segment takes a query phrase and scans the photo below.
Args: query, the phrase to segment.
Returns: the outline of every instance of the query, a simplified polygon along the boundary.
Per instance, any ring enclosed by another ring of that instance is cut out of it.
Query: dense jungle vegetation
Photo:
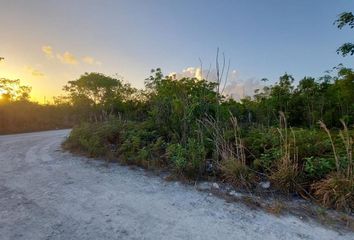
[[[223,95],[222,75],[224,67],[217,66],[217,76],[216,81],[201,80],[194,78],[177,79],[164,75],[161,69],[152,70],[150,77],[145,80],[145,90],[139,90],[117,78],[98,73],[86,73],[64,86],[66,97],[58,98],[55,105],[39,105],[28,100],[30,88],[23,86],[17,81],[1,79],[0,84],[3,94],[0,103],[0,133],[56,128],[70,127],[76,124],[64,145],[68,149],[81,152],[93,157],[104,156],[107,160],[137,165],[150,169],[169,169],[175,176],[196,180],[212,178],[222,180],[242,189],[252,190],[262,181],[270,181],[272,189],[288,194],[298,194],[306,198],[314,199],[325,206],[350,211],[354,209],[353,141],[354,107],[354,70],[340,65],[326,75],[317,79],[310,77],[305,77],[297,81],[289,74],[285,73],[274,83],[256,91],[254,96],[245,98],[238,101]],[[337,23],[339,28],[354,22],[354,16],[340,15],[344,18]],[[345,55],[354,53],[352,44],[342,46],[338,51]]]

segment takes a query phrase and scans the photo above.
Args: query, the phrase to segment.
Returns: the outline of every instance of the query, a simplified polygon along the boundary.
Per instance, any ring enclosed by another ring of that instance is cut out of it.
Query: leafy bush
[[[280,145],[280,141],[278,132],[276,128],[268,128],[264,129],[258,128],[251,128],[243,134],[245,136],[244,140],[247,148],[254,156],[258,157],[262,155],[262,154],[266,154],[273,150],[274,148],[278,148]]]
[[[98,124],[92,123],[84,123],[78,126],[73,128],[67,140],[64,144],[64,146],[73,150],[80,151],[88,153],[90,157],[105,156],[109,157],[112,153],[112,144],[114,147],[114,144],[119,137],[123,123],[116,119],[112,119],[106,122]]]
[[[182,174],[184,171],[187,165],[186,153],[186,149],[180,144],[169,144],[167,148],[167,154],[171,161],[173,168],[177,170],[178,173]]]
[[[333,157],[328,158],[320,157],[316,157],[310,156],[312,157],[304,158],[305,162],[304,167],[305,172],[309,178],[316,179],[324,178],[326,175],[335,170],[335,163]]]
[[[189,138],[187,144],[187,153],[186,153],[188,161],[186,171],[188,176],[192,177],[199,176],[204,172],[206,155],[206,151],[203,145],[200,143],[194,138]]]
[[[279,149],[278,148],[275,148],[267,150],[264,153],[260,154],[260,155],[253,163],[253,167],[254,165],[255,169],[260,170],[266,172],[270,172],[270,171],[272,167],[276,162],[277,160],[281,158],[281,153]]]

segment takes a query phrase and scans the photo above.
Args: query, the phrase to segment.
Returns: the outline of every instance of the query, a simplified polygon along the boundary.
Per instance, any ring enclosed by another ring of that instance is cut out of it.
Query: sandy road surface
[[[338,233],[311,222],[304,222],[295,217],[277,217],[248,209],[242,205],[227,203],[223,200],[205,193],[196,191],[193,187],[171,182],[166,182],[157,177],[152,177],[139,170],[130,170],[126,167],[114,165],[107,168],[102,162],[91,160],[81,157],[75,157],[68,153],[61,151],[60,144],[68,134],[68,130],[51,131],[25,134],[0,136],[0,240],[17,239],[33,240],[50,239],[76,240],[87,239],[97,240],[104,239],[210,239],[260,239],[264,240],[271,239],[354,239],[354,233]]]

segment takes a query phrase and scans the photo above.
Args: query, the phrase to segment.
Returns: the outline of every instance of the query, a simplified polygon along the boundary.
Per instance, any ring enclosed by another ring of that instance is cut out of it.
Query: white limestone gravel
[[[61,150],[61,143],[69,133],[69,129],[43,132],[0,136],[0,240],[17,239],[33,240],[50,239],[78,239],[82,240],[125,239],[202,239],[234,239],[266,239],[337,239],[354,239],[354,233],[340,232],[329,229],[314,222],[305,222],[294,216],[277,217],[261,211],[252,210],[239,203],[228,203],[221,199],[204,192],[197,191],[194,187],[172,182],[167,182],[142,170],[134,170],[113,163],[108,167],[103,162],[76,156]]]

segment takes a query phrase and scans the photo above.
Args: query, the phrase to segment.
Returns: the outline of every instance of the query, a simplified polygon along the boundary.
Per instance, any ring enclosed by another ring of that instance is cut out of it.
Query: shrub
[[[136,159],[137,159],[137,164],[142,166],[146,168],[149,168],[149,159],[150,151],[149,151],[150,149],[146,147],[144,147],[142,148],[138,151]]]
[[[304,166],[304,170],[307,176],[311,179],[318,179],[323,178],[332,171],[335,170],[335,163],[333,158],[315,157],[311,156],[304,159],[305,161]]]
[[[145,122],[128,122],[125,126],[124,130],[122,130],[121,143],[118,147],[117,156],[121,162],[128,164],[135,164],[140,165],[149,168],[159,164],[163,158],[165,150],[165,142],[162,137],[159,137],[156,131],[152,130],[149,125]]]
[[[135,164],[140,165],[146,168],[151,169],[161,168],[165,163],[164,162],[164,157],[166,149],[165,148],[165,143],[164,141],[160,136],[156,141],[151,143],[144,146],[138,150],[138,154],[136,156],[136,160]]]
[[[81,137],[79,138],[79,142],[81,149],[87,152],[91,157],[95,157],[103,155],[106,153],[106,146],[102,143],[100,138],[96,135],[94,135],[87,138],[83,137]]]
[[[296,136],[296,140],[298,153],[298,157],[300,162],[305,162],[306,158],[313,157],[328,157],[332,152],[331,144],[325,133],[316,129],[315,130],[309,129],[296,129],[295,128],[294,133]]]
[[[172,167],[178,173],[182,175],[187,165],[186,153],[186,149],[180,144],[169,144],[167,148],[167,154],[171,161]]]
[[[245,134],[244,141],[247,148],[253,155],[257,157],[257,158],[263,154],[265,154],[280,146],[279,136],[278,132],[276,128],[268,128],[264,129],[260,128],[252,128],[245,132]]]
[[[175,144],[170,143],[167,148],[167,155],[171,162],[172,169],[176,171],[177,173],[185,176],[189,178],[194,178],[201,175],[204,172],[206,159],[205,161],[206,152],[204,146],[199,143],[195,138],[189,138],[187,142],[186,147],[179,143]]]
[[[115,119],[110,120],[99,124],[95,123],[84,123],[78,126],[74,127],[65,143],[64,142],[64,147],[74,150],[83,152],[88,153],[90,157],[105,156],[110,157],[112,153],[112,145],[114,145],[119,137],[122,126],[125,124],[119,120]]]
[[[96,157],[105,154],[106,150],[105,147],[100,138],[99,135],[93,133],[97,132],[97,126],[87,123],[86,123],[74,128],[70,134],[70,135],[65,144],[66,147],[76,151],[81,151],[86,153],[91,157]]]
[[[187,144],[187,146],[186,151],[187,149],[186,156],[187,160],[186,173],[189,177],[194,177],[199,175],[203,173],[205,165],[205,161],[206,153],[204,146],[200,143],[194,138],[189,138]]]
[[[264,153],[260,154],[260,155],[253,163],[255,169],[265,172],[270,172],[271,169],[274,164],[276,163],[277,159],[280,159],[281,157],[281,151],[278,149],[280,148],[275,148],[267,150]]]

